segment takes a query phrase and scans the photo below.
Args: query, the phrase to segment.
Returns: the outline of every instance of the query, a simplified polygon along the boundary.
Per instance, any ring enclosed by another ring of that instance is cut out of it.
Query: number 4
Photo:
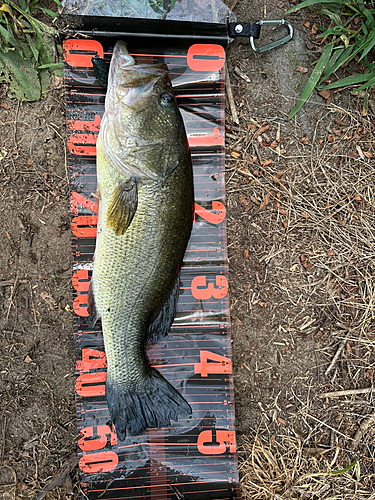
[[[207,377],[209,373],[210,374],[228,374],[232,373],[232,364],[230,359],[224,356],[204,350],[200,351],[200,363],[194,364],[194,373],[199,374],[203,377]],[[212,361],[209,364],[208,360]]]

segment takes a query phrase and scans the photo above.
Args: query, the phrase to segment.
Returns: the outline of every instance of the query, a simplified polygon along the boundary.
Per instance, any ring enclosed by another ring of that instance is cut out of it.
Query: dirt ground
[[[362,116],[362,100],[348,89],[336,91],[328,100],[316,94],[293,121],[287,119],[317,58],[311,50],[318,48],[311,27],[316,20],[305,12],[287,17],[297,30],[294,40],[282,48],[260,55],[252,52],[246,39],[234,41],[228,49],[228,68],[238,120],[237,124],[228,102],[226,119],[227,183],[227,217],[236,419],[242,493],[244,499],[369,499],[374,497],[375,460],[373,434],[375,416],[372,390],[374,367],[374,236],[375,204],[373,131],[375,124],[371,99],[369,116]],[[34,104],[9,100],[5,86],[0,91],[0,245],[0,333],[0,383],[2,404],[0,410],[0,493],[4,500],[32,499],[75,451],[77,439],[73,378],[75,361],[72,333],[69,192],[65,162],[65,115],[62,82],[54,80],[52,89],[45,99]],[[250,21],[267,18],[281,19],[292,4],[281,0],[239,0],[233,9],[239,20]],[[51,500],[75,499],[79,490],[76,468],[62,486],[44,497]]]

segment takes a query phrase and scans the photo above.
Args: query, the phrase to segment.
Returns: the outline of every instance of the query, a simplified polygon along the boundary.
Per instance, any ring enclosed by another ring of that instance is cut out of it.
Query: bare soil
[[[236,39],[228,49],[228,69],[239,123],[234,119],[228,101],[226,121],[227,143],[227,214],[236,419],[243,499],[374,499],[375,456],[373,443],[374,401],[371,390],[374,370],[374,222],[375,218],[374,151],[373,143],[374,115],[363,116],[362,100],[347,90],[335,92],[330,103],[316,94],[293,121],[288,119],[316,58],[305,46],[314,47],[311,27],[315,20],[305,12],[288,17],[297,29],[295,39],[284,47],[262,55],[253,54],[246,39]],[[72,334],[69,192],[65,162],[65,118],[63,84],[56,78],[46,99],[35,104],[9,100],[5,86],[0,91],[0,246],[0,387],[2,404],[0,410],[0,493],[4,500],[32,499],[75,452],[77,439],[73,378],[75,357]],[[291,5],[286,1],[239,1],[233,9],[239,20],[250,21],[265,18],[282,18]],[[50,500],[75,499],[79,491],[76,468],[61,487],[44,497]],[[307,67],[307,75],[296,70],[296,66]],[[332,391],[348,391],[331,396],[321,396]]]

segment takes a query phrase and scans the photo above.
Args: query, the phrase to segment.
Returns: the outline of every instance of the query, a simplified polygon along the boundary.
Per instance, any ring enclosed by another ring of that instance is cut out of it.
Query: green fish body
[[[144,346],[150,340],[155,342],[167,335],[174,318],[179,288],[178,275],[192,227],[194,202],[192,168],[183,121],[175,101],[165,65],[135,65],[123,42],[117,42],[111,62],[106,100],[106,107],[97,144],[97,170],[99,209],[98,229],[92,282],[89,294],[89,311],[94,318],[101,317],[107,363],[106,395],[111,417],[119,439],[124,440],[127,435],[139,435],[148,428],[168,426],[171,419],[191,414],[190,406],[177,390],[150,365],[146,358]]]

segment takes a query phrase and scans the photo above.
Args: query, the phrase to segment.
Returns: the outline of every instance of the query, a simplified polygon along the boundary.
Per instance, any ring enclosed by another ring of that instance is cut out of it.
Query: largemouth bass
[[[146,358],[144,346],[150,340],[155,343],[167,335],[174,318],[179,288],[178,275],[190,234],[193,220],[193,183],[191,161],[183,122],[173,94],[166,65],[160,64],[135,65],[135,61],[128,53],[124,42],[118,41],[115,46],[110,67],[105,109],[97,144],[97,173],[99,208],[98,228],[92,281],[89,296],[89,312],[95,319],[101,317],[107,363],[106,395],[112,422],[121,441],[128,435],[139,435],[149,428],[168,426],[171,419],[191,414],[190,405],[168,381],[152,368]]]

